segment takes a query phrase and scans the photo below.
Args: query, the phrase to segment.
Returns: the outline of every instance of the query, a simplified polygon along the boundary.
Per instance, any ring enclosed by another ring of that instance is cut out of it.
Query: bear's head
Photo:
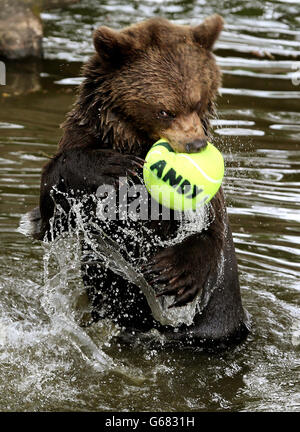
[[[222,77],[211,50],[223,27],[223,20],[218,14],[206,18],[203,23],[195,27],[171,24],[167,19],[155,18],[139,23],[119,31],[103,26],[94,31],[94,44],[96,53],[82,70],[86,78],[81,87],[77,108],[81,111],[80,122],[94,129],[101,140],[122,151],[130,151],[144,155],[155,141],[162,137],[167,138],[176,152],[198,152],[206,145],[210,117],[214,111],[214,101]]]

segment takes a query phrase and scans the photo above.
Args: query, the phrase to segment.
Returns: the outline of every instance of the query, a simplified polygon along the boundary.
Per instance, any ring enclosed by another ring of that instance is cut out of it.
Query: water
[[[45,28],[45,58],[42,62],[7,63],[7,86],[1,87],[0,138],[0,232],[1,238],[0,273],[0,410],[159,410],[300,411],[299,379],[300,318],[299,313],[300,263],[299,257],[300,187],[300,78],[297,72],[300,68],[300,6],[298,0],[250,1],[135,1],[109,1],[84,0],[68,9],[43,13]],[[226,18],[226,27],[216,47],[216,55],[224,73],[222,95],[218,103],[218,118],[215,122],[215,141],[224,152],[226,163],[226,177],[224,185],[238,259],[243,301],[253,320],[253,331],[244,343],[232,350],[216,354],[204,353],[196,350],[156,349],[142,342],[133,347],[115,340],[118,330],[108,321],[88,327],[79,326],[80,320],[84,318],[79,312],[87,307],[76,261],[76,242],[61,245],[62,254],[48,249],[17,232],[20,216],[37,205],[41,167],[55,150],[61,132],[58,127],[74,99],[75,86],[80,82],[80,65],[92,53],[91,32],[97,25],[104,24],[117,28],[150,16],[161,15],[180,23],[197,23],[205,16],[216,11]]]

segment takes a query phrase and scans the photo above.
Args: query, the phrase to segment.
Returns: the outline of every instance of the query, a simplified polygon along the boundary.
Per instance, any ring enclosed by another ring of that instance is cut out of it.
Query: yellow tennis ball
[[[217,192],[221,185],[224,174],[224,161],[222,155],[217,148],[208,142],[206,147],[198,153],[175,153],[168,141],[162,138],[153,145],[147,155],[143,170],[144,181],[147,189],[151,196],[158,202],[166,207],[179,211],[194,210],[199,206],[209,202]]]

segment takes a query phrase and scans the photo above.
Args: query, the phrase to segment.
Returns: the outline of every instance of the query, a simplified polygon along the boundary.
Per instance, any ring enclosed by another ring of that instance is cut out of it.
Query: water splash
[[[105,277],[105,269],[108,268],[128,281],[138,286],[146,298],[151,309],[154,318],[162,324],[176,327],[181,324],[192,325],[195,314],[199,308],[199,297],[187,305],[176,310],[167,308],[174,301],[169,297],[156,298],[156,290],[148,284],[141,271],[141,265],[149,259],[149,253],[159,247],[163,248],[172,246],[182,241],[188,236],[206,229],[210,222],[209,217],[209,205],[200,207],[195,211],[186,212],[180,223],[180,227],[175,236],[164,240],[148,228],[143,222],[136,219],[126,218],[121,224],[107,219],[101,220],[99,224],[85,214],[86,203],[84,199],[79,203],[68,197],[71,208],[70,214],[75,221],[75,228],[69,224],[69,230],[77,246],[72,253],[68,253],[69,246],[60,239],[59,244],[55,240],[45,256],[45,281],[52,308],[56,301],[61,301],[61,294],[55,294],[51,287],[60,286],[67,290],[74,272],[80,268],[80,264],[98,263],[103,267],[103,277]],[[51,254],[55,255],[60,271],[52,280],[49,276],[48,265]],[[57,206],[50,226],[51,238],[55,238],[55,221],[65,216],[64,210]],[[81,245],[83,241],[88,247],[88,261],[82,254]],[[92,197],[97,207],[97,213],[102,214],[102,201]],[[133,254],[130,246],[133,244],[138,246],[138,254]],[[59,308],[68,307],[66,301],[65,305],[57,304]],[[70,301],[75,293],[68,294]],[[82,296],[82,292],[76,294]]]

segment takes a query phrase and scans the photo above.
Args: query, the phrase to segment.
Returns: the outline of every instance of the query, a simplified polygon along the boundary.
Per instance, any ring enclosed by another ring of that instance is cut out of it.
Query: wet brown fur
[[[211,50],[223,26],[223,19],[215,14],[196,27],[175,25],[164,19],[157,18],[133,25],[121,31],[112,30],[106,27],[100,27],[94,34],[94,42],[96,53],[83,68],[84,81],[80,87],[77,102],[62,127],[66,131],[60,143],[60,150],[76,146],[99,146],[103,143],[121,152],[130,152],[144,156],[154,142],[162,136],[170,140],[176,151],[185,151],[184,144],[192,140],[205,137],[209,126],[209,118],[214,114],[214,102],[221,79],[220,73]],[[177,117],[168,119],[161,119],[157,116],[160,111],[165,111]]]
[[[211,50],[223,27],[223,18],[214,14],[196,27],[176,25],[158,17],[118,31],[102,26],[94,32],[95,53],[83,68],[84,81],[80,86],[77,100],[63,125],[64,132],[56,157],[45,166],[42,174],[40,208],[43,229],[41,235],[49,229],[49,221],[53,214],[54,206],[50,196],[53,186],[58,184],[62,191],[76,190],[89,194],[94,193],[100,184],[114,181],[113,177],[125,175],[132,167],[130,157],[145,157],[152,144],[161,137],[166,137],[177,152],[185,151],[190,141],[206,139],[209,134],[209,120],[214,114],[214,103],[221,80],[221,74]],[[192,235],[179,244],[161,250],[149,261],[147,274],[159,283],[165,283],[167,287],[164,295],[174,295],[176,306],[184,305],[205,291],[209,284],[217,283],[219,262],[224,261],[224,277],[212,295],[204,314],[197,315],[194,325],[187,328],[183,326],[178,333],[171,332],[171,338],[184,338],[187,334],[196,339],[217,340],[234,337],[242,332],[244,316],[240,294],[235,253],[222,190],[211,200],[210,213],[211,223],[206,231]],[[121,294],[111,289],[113,280],[118,284],[124,284],[123,280],[111,271],[105,280],[106,288],[112,298],[112,315],[122,326],[147,329],[158,326],[151,314],[148,304],[135,285],[119,290],[129,301],[121,298]],[[89,265],[83,277],[97,308],[97,297],[99,289],[99,270],[96,263],[94,267]],[[177,222],[170,220],[159,224],[154,221],[148,221],[156,234],[162,232],[166,235],[178,228]],[[67,203],[60,202],[67,214]]]

